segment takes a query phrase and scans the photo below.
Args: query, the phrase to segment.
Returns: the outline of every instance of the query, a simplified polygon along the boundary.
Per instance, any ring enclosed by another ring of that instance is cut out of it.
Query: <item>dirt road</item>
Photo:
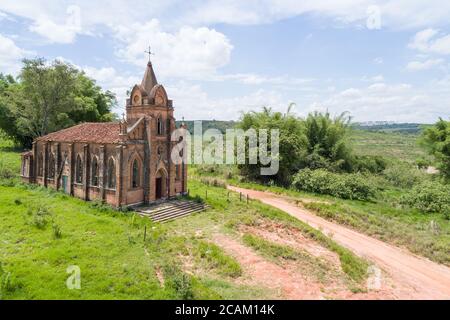
[[[266,192],[252,190],[229,186],[230,190],[243,193],[253,199],[257,199],[264,203],[280,209],[330,236],[338,243],[359,255],[368,259],[380,267],[388,273],[395,286],[394,295],[397,299],[450,299],[450,268],[433,262],[429,260],[415,255],[411,253],[340,225],[326,220],[313,214],[307,210],[300,208],[282,196]]]

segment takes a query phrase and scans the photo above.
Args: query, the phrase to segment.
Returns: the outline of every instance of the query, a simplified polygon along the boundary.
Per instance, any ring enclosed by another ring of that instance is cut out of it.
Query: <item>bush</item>
[[[34,212],[33,217],[32,224],[39,229],[44,229],[48,222],[47,220],[47,216],[50,216],[50,214],[48,210],[44,207],[40,207]]]
[[[13,178],[16,176],[14,171],[11,167],[6,164],[4,160],[0,159],[0,180],[8,180]]]
[[[426,182],[412,188],[410,192],[409,192],[401,198],[401,203],[417,209],[423,212],[430,213],[442,213],[447,217],[450,213],[450,186],[441,184],[436,182]]]
[[[411,166],[411,165],[404,163],[397,163],[390,166],[382,172],[383,175],[393,186],[403,188],[410,188],[419,182],[427,178],[426,174],[418,169]]]
[[[294,177],[293,184],[294,189],[322,194],[326,194],[345,199],[367,200],[373,197],[376,193],[376,188],[368,181],[366,177],[361,174],[340,174],[334,173],[321,169],[316,170],[304,169],[298,172]]]
[[[387,165],[386,161],[383,157],[379,156],[372,156],[367,155],[363,156],[356,156],[354,160],[354,166],[353,170],[359,172],[366,172],[373,173],[377,174],[382,172],[386,169]]]
[[[216,187],[225,188],[227,187],[227,183],[223,180],[218,178],[206,177],[202,177],[200,180],[202,183],[208,186],[212,186]]]
[[[171,288],[175,293],[177,299],[186,300],[192,300],[194,297],[194,293],[192,285],[192,280],[190,276],[181,271],[176,265],[172,264],[168,264],[163,267],[163,272],[166,280],[165,282],[167,287]]]

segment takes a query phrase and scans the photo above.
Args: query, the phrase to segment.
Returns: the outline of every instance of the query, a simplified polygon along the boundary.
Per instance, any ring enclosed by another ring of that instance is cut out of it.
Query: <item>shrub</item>
[[[361,172],[366,172],[373,173],[377,174],[382,172],[386,169],[387,165],[387,163],[385,159],[381,156],[374,156],[366,155],[364,156],[356,156],[354,160],[354,171]]]
[[[163,270],[164,276],[166,280],[165,281],[166,286],[174,290],[176,295],[177,299],[185,300],[189,300],[194,298],[194,292],[192,286],[192,282],[190,276],[181,271],[175,264],[168,264],[163,266]]]
[[[225,181],[221,179],[217,178],[207,177],[203,177],[199,180],[204,184],[210,186],[225,188],[227,187],[227,185]]]
[[[383,175],[393,186],[403,188],[410,188],[419,182],[427,178],[427,175],[418,169],[413,167],[406,163],[395,163],[383,171]]]
[[[408,193],[401,198],[401,203],[417,209],[423,212],[430,213],[442,213],[445,217],[449,216],[450,210],[450,186],[441,184],[436,182],[426,182],[412,188]]]
[[[40,207],[33,213],[33,217],[32,224],[38,228],[39,229],[44,229],[48,222],[46,217],[50,215],[49,210],[44,207]]]
[[[9,166],[6,164],[4,160],[0,159],[0,179],[8,180],[13,178],[15,177],[15,173],[13,169]]]
[[[293,183],[293,187],[299,190],[330,195],[341,198],[346,199],[368,200],[374,196],[376,192],[376,188],[361,174],[342,174],[332,173],[322,169],[315,170],[303,169],[298,172],[294,177]]]

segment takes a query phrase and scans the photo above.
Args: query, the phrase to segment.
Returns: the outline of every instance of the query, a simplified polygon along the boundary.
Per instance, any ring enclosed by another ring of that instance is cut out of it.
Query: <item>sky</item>
[[[295,102],[294,112],[302,117],[315,110],[328,111],[335,116],[348,111],[355,121],[385,121],[431,123],[441,117],[450,119],[450,1],[414,0],[378,1],[354,0],[329,1],[325,0],[269,0],[189,1],[167,0],[137,1],[115,0],[20,0],[0,0],[0,72],[18,75],[22,59],[40,57],[63,60],[83,70],[101,86],[115,93],[119,103],[113,110],[120,115],[125,109],[126,92],[142,79],[148,59],[147,50],[151,45],[151,58],[159,83],[163,84],[174,104],[176,118],[195,119],[238,120],[241,113],[267,106],[284,113],[290,103]]]

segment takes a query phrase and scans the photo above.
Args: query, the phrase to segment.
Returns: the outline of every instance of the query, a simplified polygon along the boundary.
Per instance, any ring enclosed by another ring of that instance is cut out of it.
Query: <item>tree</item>
[[[18,82],[10,83],[1,95],[3,103],[3,112],[0,112],[0,126],[6,133],[17,141],[28,147],[34,138],[83,122],[92,122],[111,121],[114,117],[110,110],[116,102],[114,94],[108,91],[105,92],[81,71],[69,64],[56,60],[49,64],[43,59],[23,60],[23,67],[18,78]],[[13,128],[7,128],[8,124]]]
[[[328,112],[324,113],[315,112],[310,114],[304,119],[298,118],[290,112],[294,104],[290,104],[286,113],[274,112],[266,106],[261,112],[249,112],[242,115],[238,127],[244,130],[253,129],[257,131],[261,129],[278,129],[280,138],[279,147],[279,173],[274,176],[260,176],[260,165],[243,164],[239,166],[242,174],[252,179],[263,180],[271,179],[280,184],[287,185],[291,183],[293,175],[303,168],[317,169],[322,168],[333,171],[352,171],[354,159],[347,137],[349,130],[350,118],[345,113],[333,119]]]
[[[422,135],[422,144],[428,149],[429,153],[435,157],[439,164],[438,166],[441,173],[448,179],[450,179],[450,121],[446,121],[440,118],[438,122],[434,126],[426,128]]]
[[[270,130],[275,129],[279,129],[279,172],[274,176],[260,176],[260,169],[262,165],[258,164],[244,164],[239,166],[241,173],[252,179],[263,180],[272,180],[283,185],[287,185],[291,182],[292,174],[298,171],[300,167],[302,153],[306,142],[302,140],[302,129],[301,122],[289,112],[291,107],[290,106],[287,113],[275,112],[270,108],[266,107],[260,112],[249,112],[243,114],[237,127],[244,130],[254,129],[258,132],[261,128]],[[267,148],[271,149],[270,142]]]
[[[304,138],[307,141],[304,160],[304,166],[313,169],[323,168],[334,171],[352,171],[353,157],[351,149],[347,139],[350,128],[349,126],[351,118],[344,113],[332,119],[329,113],[321,113],[317,111],[309,114],[303,122],[304,128],[303,132]]]

